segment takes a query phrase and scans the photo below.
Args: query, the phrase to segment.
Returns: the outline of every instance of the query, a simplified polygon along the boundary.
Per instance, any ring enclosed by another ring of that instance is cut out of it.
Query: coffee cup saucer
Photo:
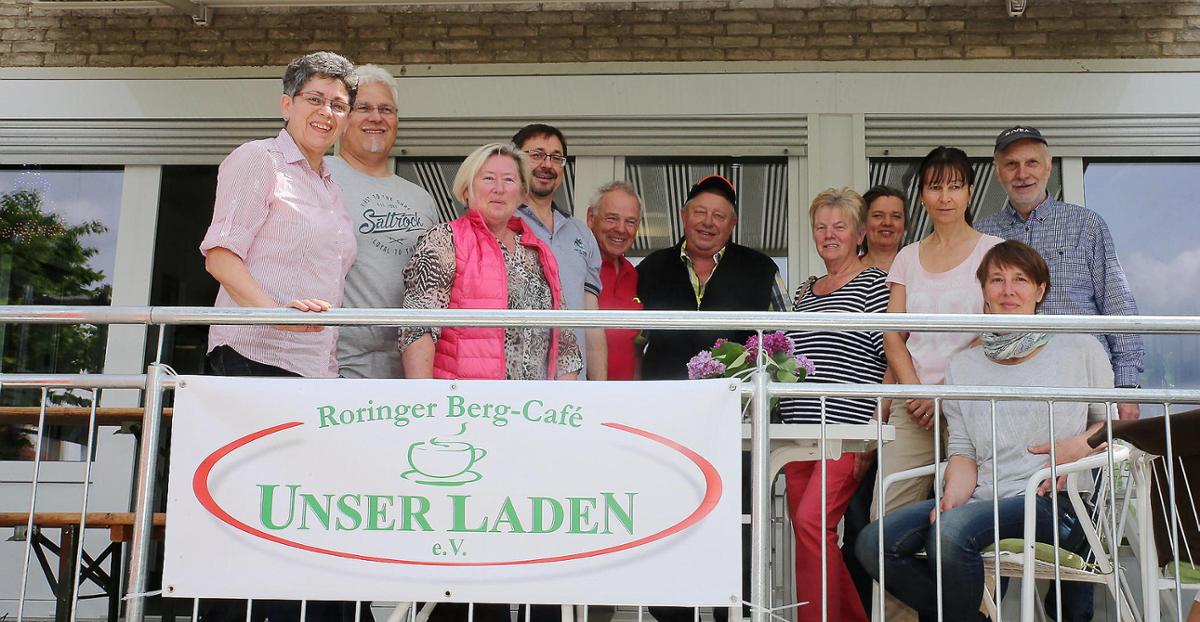
[[[453,476],[447,477],[442,477],[432,476],[421,472],[414,469],[402,473],[401,477],[407,480],[426,485],[445,486],[458,486],[476,481],[481,478],[481,474],[475,471],[469,470]]]

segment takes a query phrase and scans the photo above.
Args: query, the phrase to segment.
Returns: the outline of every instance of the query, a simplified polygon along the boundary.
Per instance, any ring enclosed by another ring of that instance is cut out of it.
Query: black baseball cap
[[[1038,141],[1045,145],[1049,145],[1038,129],[1031,127],[1018,125],[1003,131],[997,136],[995,143],[994,153],[1000,152],[1016,141],[1029,139]]]
[[[701,179],[694,184],[689,191],[687,197],[687,201],[690,201],[698,195],[705,192],[712,192],[722,196],[728,200],[733,206],[736,212],[737,206],[736,193],[732,183],[721,175],[710,175]]]

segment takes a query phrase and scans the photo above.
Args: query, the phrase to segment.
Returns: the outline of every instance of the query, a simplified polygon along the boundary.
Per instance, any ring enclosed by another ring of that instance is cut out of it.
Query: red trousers
[[[838,544],[837,527],[858,485],[853,473],[855,460],[855,454],[845,454],[839,459],[826,461],[826,530],[821,530],[821,470],[819,461],[790,462],[784,467],[788,505],[795,535],[797,600],[808,603],[797,608],[797,622],[818,622],[822,619],[821,558],[823,546],[826,555],[828,584],[828,621],[833,622],[866,622],[867,617],[854,584],[844,563]]]

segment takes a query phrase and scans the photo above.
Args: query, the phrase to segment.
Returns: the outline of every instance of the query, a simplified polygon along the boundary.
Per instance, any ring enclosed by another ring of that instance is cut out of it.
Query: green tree
[[[60,298],[91,298],[102,294],[104,274],[89,267],[88,262],[98,252],[96,248],[85,246],[81,240],[84,236],[104,233],[107,229],[100,221],[91,221],[72,226],[65,223],[60,215],[44,212],[41,196],[37,192],[25,189],[0,195],[0,256],[12,257],[9,295],[11,301],[20,288],[28,286],[42,296]]]
[[[0,195],[0,304],[11,305],[36,304],[107,305],[111,303],[111,287],[104,283],[105,275],[88,265],[99,249],[86,245],[84,237],[105,232],[107,228],[98,220],[70,226],[60,215],[46,211],[39,192],[22,189]],[[7,373],[37,372],[56,373],[98,372],[102,369],[105,330],[93,325],[27,325],[0,325],[0,371]],[[18,457],[29,444],[26,431],[3,425],[0,429],[0,459]],[[32,396],[12,391],[1,391],[0,405],[24,405]],[[53,401],[63,404],[81,404],[84,400],[69,393],[55,392]]]

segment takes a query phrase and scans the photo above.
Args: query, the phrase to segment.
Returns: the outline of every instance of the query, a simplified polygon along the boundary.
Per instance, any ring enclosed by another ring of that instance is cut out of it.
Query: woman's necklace
[[[516,242],[517,242],[519,235],[516,233],[506,229],[506,233],[502,235],[497,235],[496,240],[503,250],[510,252],[514,250]]]

